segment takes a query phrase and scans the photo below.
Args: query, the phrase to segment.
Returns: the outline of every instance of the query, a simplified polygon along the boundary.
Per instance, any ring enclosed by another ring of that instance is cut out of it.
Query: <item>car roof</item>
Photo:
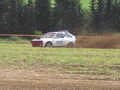
[[[52,32],[47,32],[50,33],[60,33],[58,32],[64,33],[69,31],[67,30],[58,30],[60,31]]]
[[[59,32],[68,32],[68,30],[58,30],[60,31],[56,31]]]

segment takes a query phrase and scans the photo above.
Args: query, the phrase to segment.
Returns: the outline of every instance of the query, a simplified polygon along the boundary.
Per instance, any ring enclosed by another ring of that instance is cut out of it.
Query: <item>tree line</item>
[[[26,2],[25,4],[24,0],[0,0],[0,33],[3,34],[34,34],[36,30],[37,31],[41,31],[44,33],[51,31],[64,30],[70,30],[71,32],[78,33],[82,31],[90,32],[94,33],[113,32],[120,32],[120,1],[118,0],[91,0],[90,6],[90,10],[88,10],[82,9],[82,5],[81,0],[54,0],[54,5],[51,5],[51,0],[28,0],[27,4]]]
[[[92,18],[91,22],[92,20],[92,25],[93,31],[97,33],[106,32],[120,32],[120,1],[116,0],[91,0],[91,7],[92,17],[90,18]]]

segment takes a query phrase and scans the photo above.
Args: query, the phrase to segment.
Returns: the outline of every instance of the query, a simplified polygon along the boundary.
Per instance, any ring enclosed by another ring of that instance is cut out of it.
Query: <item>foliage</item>
[[[119,11],[120,3],[118,2],[116,1],[118,0],[105,0],[107,1],[101,0],[91,0],[91,6],[92,18],[92,22],[91,20],[92,24],[92,27],[94,31],[94,32],[98,33],[105,32],[104,30],[107,30],[105,29],[109,30],[109,31],[106,32],[109,32],[110,32],[111,29],[112,30],[115,32],[115,31],[119,31],[120,24],[119,26],[118,24],[120,20],[120,16],[119,18],[120,14]]]
[[[84,10],[88,10],[89,12],[90,8],[90,0],[81,0],[82,6],[82,7]]]
[[[43,35],[42,32],[43,31],[38,30],[33,33],[36,35]]]
[[[80,27],[82,20],[82,12],[81,7],[80,0],[70,0],[72,1],[66,0],[67,1],[63,0],[55,0],[56,6],[55,4],[54,13],[54,17],[55,19],[53,20],[56,20],[55,24],[58,29],[72,29],[78,27]]]
[[[15,41],[21,41],[23,39],[21,37],[13,36],[12,36],[8,39]]]
[[[36,22],[37,30],[42,30],[43,33],[44,31],[44,33],[48,31],[49,31],[49,29],[50,25],[49,27],[50,22],[49,24],[50,20],[49,22],[50,16],[50,0],[36,0],[35,8],[36,12],[35,15],[36,13]]]
[[[104,23],[103,24],[104,20],[104,0],[91,0],[91,7],[92,15],[93,23],[92,21],[93,27],[94,32],[98,33],[103,32],[100,30],[104,29],[102,27]]]
[[[112,9],[112,21],[111,19],[112,28],[119,32],[120,32],[120,23],[119,25],[120,21],[120,1],[115,0],[113,3],[114,3]]]
[[[42,30],[43,33],[45,33],[49,31],[55,31],[59,29],[68,29],[72,32],[77,33],[84,32],[88,32],[88,34],[91,30],[94,33],[114,32],[120,32],[120,7],[120,1],[118,0],[72,0],[0,0],[0,33],[3,34],[34,34],[35,30]],[[86,10],[85,8],[86,6]],[[89,7],[89,11],[88,9]]]
[[[35,29],[36,29],[36,25],[35,16],[34,4],[33,4],[32,0],[29,0],[28,3],[22,10],[23,15],[21,17],[21,24],[22,32],[20,33],[29,34],[33,34]]]

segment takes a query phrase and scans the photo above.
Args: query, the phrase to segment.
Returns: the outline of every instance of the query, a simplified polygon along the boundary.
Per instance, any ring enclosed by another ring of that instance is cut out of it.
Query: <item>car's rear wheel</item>
[[[68,43],[68,47],[73,47],[73,42],[69,42],[71,43]]]
[[[46,47],[52,47],[52,43],[51,42],[47,42],[45,46]]]

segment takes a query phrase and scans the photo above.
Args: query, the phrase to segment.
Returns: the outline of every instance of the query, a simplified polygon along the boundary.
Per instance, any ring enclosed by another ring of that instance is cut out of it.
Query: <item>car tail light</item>
[[[43,46],[43,41],[31,41],[33,47],[36,47]]]

